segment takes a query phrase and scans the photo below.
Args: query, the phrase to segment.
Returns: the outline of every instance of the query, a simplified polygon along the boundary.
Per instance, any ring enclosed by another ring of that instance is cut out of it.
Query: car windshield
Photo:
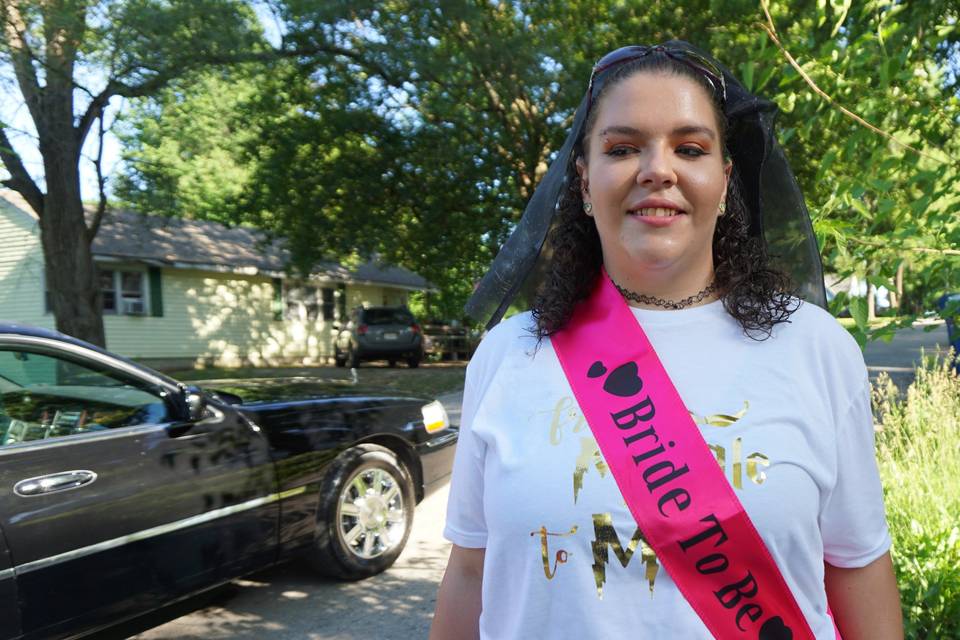
[[[364,310],[363,317],[364,323],[370,325],[390,325],[394,324],[405,325],[410,325],[414,323],[412,315],[407,311],[403,309],[377,308],[373,308]]]

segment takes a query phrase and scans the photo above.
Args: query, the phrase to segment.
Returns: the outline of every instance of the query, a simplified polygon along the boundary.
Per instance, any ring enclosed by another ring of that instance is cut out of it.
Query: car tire
[[[415,504],[415,495],[411,476],[392,451],[378,445],[366,444],[348,449],[334,461],[322,487],[314,545],[308,556],[311,566],[321,574],[348,580],[359,580],[381,573],[393,564],[404,548],[412,526]]]
[[[396,367],[397,361],[394,359],[389,359],[388,361],[388,365],[391,369],[392,368]]]
[[[410,368],[418,368],[420,363],[421,359],[419,355],[414,355],[407,358],[407,363]]]
[[[339,368],[345,367],[347,359],[345,355],[341,354],[338,348],[334,344],[334,356],[335,366]]]
[[[359,354],[357,350],[350,346],[347,356],[347,360],[349,368],[359,368],[361,362]]]

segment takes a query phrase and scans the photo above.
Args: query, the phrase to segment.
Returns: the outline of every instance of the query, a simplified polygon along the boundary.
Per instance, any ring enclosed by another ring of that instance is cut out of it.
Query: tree
[[[104,113],[113,98],[150,96],[177,76],[200,65],[230,62],[257,49],[261,40],[253,12],[243,2],[227,0],[0,0],[0,23],[4,32],[0,47],[0,63],[10,66],[36,133],[35,143],[43,161],[42,175],[32,176],[10,140],[9,126],[0,126],[0,157],[9,176],[1,182],[21,194],[39,218],[47,286],[58,330],[101,345],[105,344],[98,279],[90,246],[106,210],[107,200],[99,153],[95,159],[100,186],[99,203],[90,216],[85,215],[80,189],[80,156],[90,132],[97,127],[102,142]]]
[[[907,314],[901,323],[878,330],[867,330],[868,302],[862,299],[849,301],[858,326],[855,335],[860,341],[887,336],[926,309],[932,309],[935,299],[960,279],[960,224],[955,186],[960,168],[960,136],[956,133],[960,112],[956,82],[948,73],[960,34],[956,3],[874,2],[859,4],[832,2],[809,14],[801,14],[780,3],[770,5],[772,26],[782,25],[782,32],[768,37],[795,57],[797,70],[777,46],[772,47],[782,70],[773,77],[760,66],[755,74],[785,109],[780,126],[811,209],[827,265],[839,274],[869,278],[871,288],[881,285],[892,291],[906,288],[900,310]],[[909,275],[905,287],[894,284],[899,271],[902,283],[904,267]],[[841,296],[836,308],[849,302]]]
[[[252,168],[248,191],[237,200],[237,222],[251,222],[291,239],[291,248],[301,264],[371,251],[414,269],[438,284],[443,294],[431,298],[433,314],[457,317],[473,285],[512,229],[558,147],[583,91],[592,61],[629,30],[665,36],[660,26],[678,17],[706,28],[705,3],[685,9],[640,7],[620,2],[578,3],[394,2],[320,2],[292,0],[283,6],[287,40],[307,54],[258,82],[259,98],[248,103],[241,117],[256,132],[244,158]],[[145,104],[133,129],[149,132],[162,120],[169,139],[191,88]],[[154,172],[139,148],[130,156],[132,177],[143,181],[136,193],[155,192],[184,174],[181,170]],[[581,26],[592,21],[601,37],[589,38]],[[127,191],[135,207],[150,202]],[[194,143],[179,141],[181,151]],[[202,81],[193,86],[203,94]]]
[[[905,304],[916,310],[956,277],[958,236],[955,189],[958,108],[955,81],[945,72],[958,40],[956,7],[946,2],[771,2],[769,20],[757,2],[622,3],[614,0],[511,2],[401,0],[351,1],[288,0],[279,7],[288,41],[303,54],[269,79],[243,108],[242,119],[252,130],[241,159],[251,180],[234,201],[236,220],[252,222],[295,240],[291,248],[302,265],[359,251],[376,251],[433,279],[443,290],[436,312],[455,316],[488,263],[509,234],[563,138],[595,59],[619,45],[681,37],[715,52],[750,87],[781,105],[780,136],[806,195],[829,268],[843,275],[854,273],[885,283],[906,263]],[[174,117],[178,96],[146,106],[149,124]],[[915,149],[908,149],[843,113],[843,106]],[[162,187],[164,178],[156,174],[143,184]],[[807,78],[799,73],[786,54],[791,54]]]

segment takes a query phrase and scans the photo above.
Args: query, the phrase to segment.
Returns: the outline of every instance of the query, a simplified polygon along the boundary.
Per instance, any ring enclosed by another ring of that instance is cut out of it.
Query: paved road
[[[262,572],[223,588],[204,598],[198,598],[103,636],[101,640],[133,637],[139,640],[178,640],[261,639],[267,635],[278,640],[415,640],[426,638],[434,607],[436,592],[449,551],[449,545],[441,536],[448,491],[445,487],[418,506],[408,545],[395,566],[380,576],[362,582],[344,583],[319,579],[302,566],[288,565]],[[891,343],[872,343],[866,349],[865,358],[872,379],[886,370],[902,389],[912,380],[913,365],[920,360],[921,350],[930,353],[947,347],[947,329],[940,323],[927,332],[921,327],[901,330]],[[459,423],[460,393],[442,398],[454,423]]]
[[[914,366],[921,361],[921,354],[944,353],[949,345],[947,331],[945,323],[921,326],[900,330],[889,344],[881,341],[870,342],[864,351],[864,356],[871,379],[875,380],[881,371],[886,371],[901,390],[905,390],[913,379]]]

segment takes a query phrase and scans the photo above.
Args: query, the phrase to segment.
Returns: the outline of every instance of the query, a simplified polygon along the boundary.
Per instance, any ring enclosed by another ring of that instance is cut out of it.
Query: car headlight
[[[421,407],[421,411],[425,428],[428,433],[434,433],[449,427],[449,419],[444,407],[439,401],[436,400]]]

